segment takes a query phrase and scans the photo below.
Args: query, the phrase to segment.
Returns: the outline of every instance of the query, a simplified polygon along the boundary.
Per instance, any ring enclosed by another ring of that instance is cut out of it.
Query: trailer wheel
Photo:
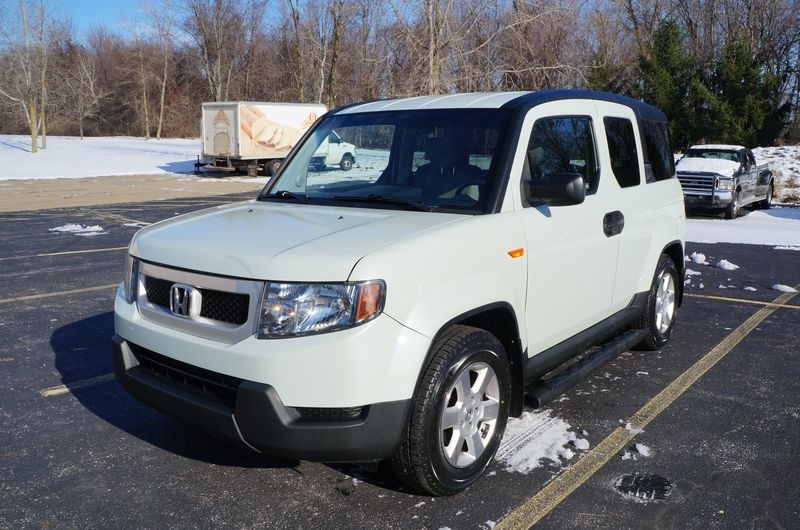
[[[249,177],[256,177],[258,173],[258,160],[254,160],[247,164],[246,169],[248,178]]]
[[[265,166],[267,170],[267,175],[270,176],[274,175],[279,169],[282,164],[282,160],[278,159],[273,160],[269,160]]]

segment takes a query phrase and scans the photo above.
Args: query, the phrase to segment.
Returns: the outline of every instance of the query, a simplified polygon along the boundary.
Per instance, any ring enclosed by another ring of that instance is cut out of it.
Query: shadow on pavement
[[[76,388],[71,392],[83,406],[98,417],[130,435],[164,450],[184,457],[216,465],[249,468],[291,468],[297,466],[298,461],[275,458],[249,451],[215,438],[190,426],[163,415],[129,395],[116,381],[112,380]],[[113,334],[113,312],[105,312],[55,329],[50,339],[50,344],[55,355],[55,366],[61,376],[62,383],[67,386],[85,380],[113,374],[111,359],[110,338]]]

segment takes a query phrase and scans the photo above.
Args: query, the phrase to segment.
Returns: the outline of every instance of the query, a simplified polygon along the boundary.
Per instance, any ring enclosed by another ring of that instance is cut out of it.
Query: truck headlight
[[[136,299],[137,295],[139,267],[139,260],[128,254],[126,261],[126,268],[123,282],[124,286],[124,297],[128,303],[133,303]]]
[[[717,189],[724,191],[733,191],[733,179],[727,178],[718,178]]]
[[[260,309],[257,337],[261,339],[289,337],[319,333],[349,328],[367,322],[380,314],[384,306],[386,287],[382,280],[346,283],[287,283],[269,282],[265,286]]]

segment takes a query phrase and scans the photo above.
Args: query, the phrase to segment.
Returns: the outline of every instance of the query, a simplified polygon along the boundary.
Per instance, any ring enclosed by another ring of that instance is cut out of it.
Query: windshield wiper
[[[428,211],[432,210],[421,202],[402,199],[375,194],[370,194],[365,196],[345,195],[333,196],[334,200],[342,202],[355,202],[381,204],[387,204],[404,207],[406,209],[416,211]]]
[[[275,193],[268,193],[259,195],[258,198],[259,200],[266,199],[277,199],[292,200],[297,202],[306,203],[308,202],[308,196],[301,194],[296,194],[292,192],[286,190],[282,190]]]

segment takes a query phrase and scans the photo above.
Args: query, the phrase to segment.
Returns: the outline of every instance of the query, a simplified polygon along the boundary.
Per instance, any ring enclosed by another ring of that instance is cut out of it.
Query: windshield
[[[728,161],[739,162],[738,151],[711,149],[689,149],[686,154],[686,158],[696,158],[717,159],[730,160]]]
[[[421,110],[335,115],[324,119],[288,161],[279,176],[267,186],[260,196],[261,200],[288,200],[313,204],[335,204],[344,206],[480,213],[484,210],[494,179],[494,168],[511,111],[494,109]]]

